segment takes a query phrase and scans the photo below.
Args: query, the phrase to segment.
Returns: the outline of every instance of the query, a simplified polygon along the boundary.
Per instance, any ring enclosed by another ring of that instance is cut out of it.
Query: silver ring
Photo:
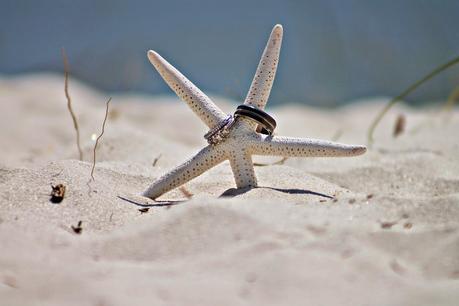
[[[228,115],[226,118],[219,123],[213,128],[208,131],[204,136],[208,143],[212,145],[216,145],[228,136],[230,128],[232,127],[235,121],[234,122],[234,118],[232,115]]]

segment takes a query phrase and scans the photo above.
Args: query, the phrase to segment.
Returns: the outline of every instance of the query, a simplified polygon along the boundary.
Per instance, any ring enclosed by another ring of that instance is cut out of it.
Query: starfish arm
[[[226,114],[216,106],[212,100],[183,75],[174,67],[157,53],[151,50],[147,52],[149,60],[172,90],[184,101],[186,102],[193,111],[209,128],[213,128],[220,122],[226,118]]]
[[[257,187],[257,181],[254,170],[252,162],[251,155],[247,151],[235,149],[235,150],[231,151],[229,159],[230,163],[233,173],[237,188]]]
[[[182,185],[187,182],[200,175],[204,172],[222,162],[227,158],[224,152],[211,146],[207,146],[190,159],[161,177],[151,184],[148,188],[142,195],[149,198],[154,199],[171,190]]]
[[[273,83],[277,68],[282,40],[283,30],[282,26],[278,24],[274,26],[260,61],[253,80],[244,103],[250,105],[263,109],[267,103]]]
[[[292,137],[273,136],[259,135],[258,139],[252,141],[249,147],[252,154],[259,155],[270,155],[288,157],[334,157],[355,156],[360,155],[366,152],[366,147],[359,145],[348,145],[329,141],[313,139],[296,138]]]

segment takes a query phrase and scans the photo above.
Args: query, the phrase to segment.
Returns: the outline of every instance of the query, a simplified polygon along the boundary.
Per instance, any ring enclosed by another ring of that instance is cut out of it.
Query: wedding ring
[[[248,118],[253,120],[258,123],[257,132],[268,135],[272,135],[277,124],[274,118],[262,110],[256,107],[249,105],[242,104],[238,106],[234,114],[235,118],[239,116]]]
[[[216,145],[228,136],[230,128],[231,128],[234,123],[234,118],[232,115],[228,115],[228,116],[214,127],[207,132],[204,136],[208,143],[212,145]]]

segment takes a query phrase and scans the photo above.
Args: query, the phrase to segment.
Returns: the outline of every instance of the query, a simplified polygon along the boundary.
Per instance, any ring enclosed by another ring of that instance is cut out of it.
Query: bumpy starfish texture
[[[237,188],[257,187],[257,182],[251,157],[253,155],[268,155],[288,157],[321,157],[354,156],[362,154],[367,150],[364,146],[343,144],[322,140],[263,135],[256,132],[257,123],[245,117],[237,117],[230,129],[227,137],[222,141],[214,145],[208,145],[190,159],[153,182],[142,195],[149,198],[154,199],[171,190],[182,185],[225,160],[229,160],[232,169]],[[157,53],[151,50],[147,54],[150,61],[171,88],[196,114],[211,130],[228,117],[209,98],[175,68]],[[282,39],[283,30],[281,25],[275,25],[272,31],[262,56],[244,104],[253,106],[263,109],[267,103],[276,72]]]

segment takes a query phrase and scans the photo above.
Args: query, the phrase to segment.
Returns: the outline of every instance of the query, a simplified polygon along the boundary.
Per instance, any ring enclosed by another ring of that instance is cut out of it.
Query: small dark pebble
[[[149,210],[149,208],[147,207],[145,208],[141,208],[137,210],[140,212],[141,212],[141,214],[147,213]]]
[[[381,228],[385,229],[389,229],[396,224],[398,223],[396,222],[381,222]]]
[[[393,136],[394,138],[397,137],[404,132],[406,124],[406,119],[404,115],[403,114],[399,114],[397,117],[394,127],[393,132]]]
[[[60,203],[64,199],[66,187],[62,184],[58,184],[56,185],[51,185],[52,190],[50,195],[51,195],[50,201],[53,203]]]
[[[392,270],[396,273],[400,275],[403,275],[405,271],[405,270],[396,260],[392,260],[394,261],[391,261],[390,266]]]
[[[77,225],[76,227],[72,225],[71,227],[74,232],[74,233],[79,234],[81,234],[82,230],[83,229],[81,225],[82,225],[82,221],[80,220]]]

